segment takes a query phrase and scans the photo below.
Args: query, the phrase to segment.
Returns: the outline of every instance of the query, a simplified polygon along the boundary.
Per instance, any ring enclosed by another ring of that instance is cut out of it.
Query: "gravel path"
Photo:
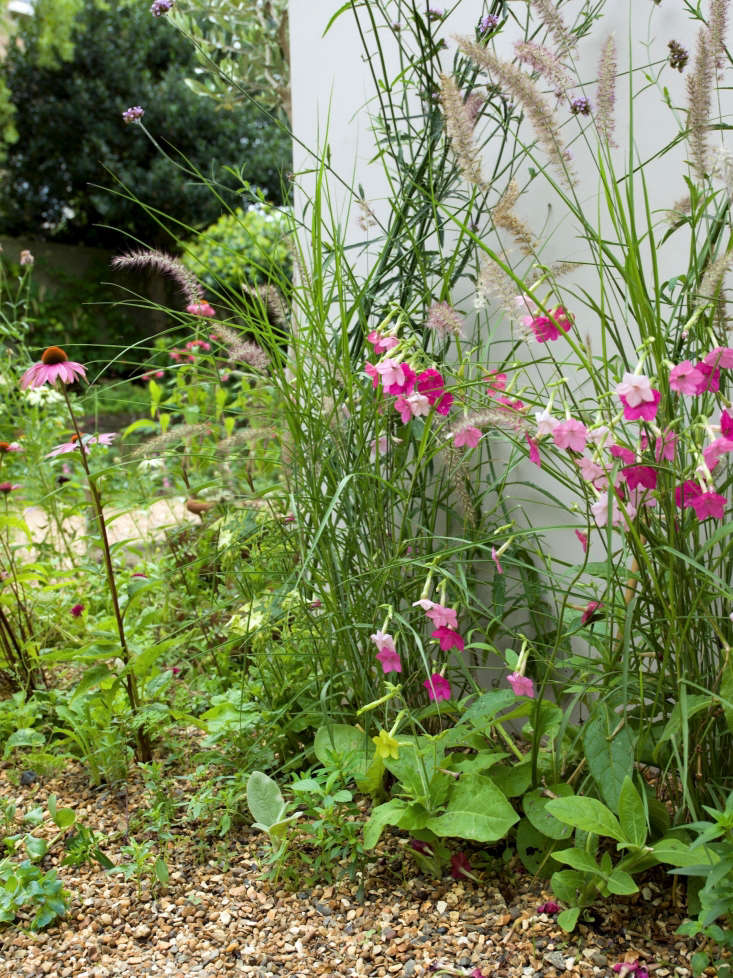
[[[478,886],[471,882],[435,881],[419,876],[405,851],[405,840],[391,839],[370,866],[366,901],[359,903],[353,883],[289,892],[260,881],[260,837],[244,826],[223,839],[196,837],[195,825],[176,832],[165,856],[172,876],[167,891],[155,901],[145,892],[139,900],[134,882],[94,867],[60,867],[60,875],[75,897],[66,919],[38,935],[10,927],[0,932],[0,975],[4,978],[95,978],[162,976],[208,978],[249,974],[257,978],[329,976],[397,976],[415,978],[436,974],[470,975],[474,969],[503,978],[552,978],[564,974],[587,978],[614,978],[613,963],[639,959],[654,978],[688,978],[691,948],[673,934],[682,916],[670,903],[670,890],[652,883],[634,898],[598,908],[594,927],[582,924],[573,935],[564,935],[550,915],[537,913],[537,906],[551,897],[540,881],[515,874]],[[0,796],[17,801],[20,810],[44,803],[52,790],[88,826],[105,834],[104,852],[115,862],[143,795],[139,780],[133,772],[127,794],[104,789],[91,790],[78,766],[73,765],[59,777],[24,788],[12,784],[7,771],[0,773]],[[59,857],[49,853],[43,868],[55,866]]]

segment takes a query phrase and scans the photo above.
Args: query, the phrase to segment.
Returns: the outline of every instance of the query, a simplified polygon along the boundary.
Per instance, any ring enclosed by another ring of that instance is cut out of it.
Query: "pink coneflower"
[[[76,618],[80,617],[85,609],[85,605],[78,603],[74,604],[70,610],[71,615]]]
[[[20,452],[23,450],[21,445],[17,442],[8,443],[4,441],[0,441],[0,455],[13,452]]]
[[[423,686],[427,689],[429,699],[433,701],[450,700],[451,696],[451,688],[449,683],[444,677],[439,674],[433,674],[430,678],[424,681]]]
[[[7,494],[13,491],[17,490],[21,488],[21,484],[14,484],[6,481],[1,483],[0,484],[0,493]]]
[[[117,436],[116,432],[111,432],[98,435],[82,436],[83,444],[85,449],[92,445],[99,444],[109,446]],[[59,445],[53,448],[45,457],[49,458],[73,452],[79,448],[79,442],[78,438],[75,434],[70,441]]]
[[[54,384],[57,380],[64,384],[72,384],[78,379],[86,379],[86,369],[81,364],[68,360],[66,353],[59,347],[51,346],[44,351],[40,362],[33,364],[23,375],[20,382],[21,389],[42,387],[46,382]]]
[[[200,300],[202,301],[189,303],[186,307],[186,311],[192,315],[202,317],[211,318],[216,315],[214,308],[205,300]]]

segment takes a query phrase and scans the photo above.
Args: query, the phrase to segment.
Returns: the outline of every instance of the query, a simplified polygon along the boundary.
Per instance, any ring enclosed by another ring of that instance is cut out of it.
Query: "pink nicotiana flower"
[[[703,357],[703,363],[714,368],[718,367],[728,369],[733,368],[733,348],[727,347],[716,347]]]
[[[624,416],[625,420],[632,421],[640,420],[649,421],[653,421],[656,415],[661,396],[659,390],[652,390],[652,400],[648,401],[644,401],[635,406],[629,404],[624,396],[619,396],[624,408]]]
[[[472,874],[472,868],[467,856],[462,851],[451,855],[451,875],[456,881],[468,875]]]
[[[690,499],[689,503],[684,504],[693,508],[699,521],[703,521],[709,518],[722,520],[727,502],[725,497],[712,491],[705,491]]]
[[[373,388],[377,388],[379,384],[379,374],[375,366],[371,363],[367,361],[364,366],[364,370],[367,375],[372,379],[372,384]]]
[[[539,467],[542,465],[538,442],[527,433],[525,433],[525,439],[528,445],[529,451],[529,459],[531,462]]]
[[[574,532],[576,536],[580,542],[584,553],[587,553],[587,549],[588,535],[585,533],[576,529]]]
[[[370,443],[370,460],[375,460],[378,453],[380,456],[388,452],[390,438],[386,436],[381,436],[377,439],[372,439]]]
[[[429,700],[433,701],[450,700],[451,696],[451,688],[449,683],[444,677],[439,674],[432,674],[429,679],[424,681],[423,686],[427,689]]]
[[[674,461],[677,442],[677,434],[669,429],[666,429],[657,440],[655,446],[655,457],[658,463],[660,460]]]
[[[573,418],[570,418],[557,424],[552,433],[553,439],[558,448],[580,452],[585,450],[587,439],[587,429],[583,423]]]
[[[641,465],[632,465],[622,469],[621,473],[628,485],[630,489],[634,489],[638,486],[652,490],[656,488],[657,484],[657,474],[655,469],[649,466]]]
[[[185,349],[189,350],[193,350],[200,349],[208,353],[211,349],[211,344],[205,340],[199,339],[195,339],[190,341],[185,344]]]
[[[86,368],[81,364],[68,360],[66,353],[60,347],[52,346],[44,351],[40,362],[33,364],[23,375],[20,381],[20,385],[22,389],[42,387],[45,383],[55,384],[58,380],[65,385],[74,383],[78,379],[86,379]]]
[[[389,648],[385,646],[378,651],[376,655],[377,660],[381,663],[384,675],[393,672],[402,673],[402,665],[400,656],[394,648]]]
[[[608,450],[612,457],[619,459],[626,465],[630,465],[634,463],[636,459],[635,453],[624,446],[616,444],[612,444],[608,446]]]
[[[416,387],[420,394],[425,395],[431,406],[435,404],[445,392],[444,379],[441,373],[437,369],[429,368],[417,375],[416,380]]]
[[[371,641],[375,644],[380,652],[386,649],[387,651],[395,652],[394,638],[390,633],[386,633],[378,629],[375,633],[370,636]]]
[[[593,621],[597,617],[596,613],[602,606],[602,602],[592,601],[587,604],[581,616],[581,623],[585,625]]]
[[[459,651],[463,651],[465,644],[464,640],[458,632],[451,628],[446,626],[439,626],[431,633],[431,637],[439,641],[440,647],[442,651],[448,651],[454,647]]]
[[[376,354],[379,355],[395,348],[399,343],[399,339],[395,336],[390,334],[384,335],[373,329],[367,336],[367,340],[373,347]]]
[[[491,557],[496,566],[498,574],[503,574],[503,571],[496,548],[492,546]]]
[[[647,969],[642,966],[638,960],[630,962],[620,962],[613,965],[612,969],[615,973],[619,974],[620,978],[650,978]]]
[[[532,319],[528,325],[532,330],[538,342],[555,341],[561,336],[561,332],[568,332],[572,324],[564,307],[558,305],[555,309],[551,310],[548,316],[540,315]]]
[[[70,614],[76,618],[80,617],[85,609],[85,605],[78,603],[72,606],[70,610]]]
[[[497,399],[498,403],[513,411],[525,411],[526,406],[523,401],[506,396],[499,396]]]
[[[517,672],[513,672],[507,676],[507,680],[516,696],[526,696],[529,698],[535,698],[535,690],[533,680]]]
[[[549,409],[539,412],[535,412],[535,418],[537,425],[536,437],[541,437],[552,434],[554,430],[560,422],[550,414]]]
[[[576,463],[584,480],[593,484],[598,488],[602,488],[607,484],[608,478],[607,471],[603,467],[588,456],[584,456],[576,460]]]
[[[698,389],[704,380],[704,375],[688,359],[673,367],[669,376],[669,385],[670,389],[679,393],[687,395],[694,395],[698,393]]]
[[[394,403],[395,410],[399,413],[402,423],[406,424],[414,417],[426,417],[430,411],[430,403],[427,397],[417,392],[414,392],[405,396],[401,395],[397,397]]]
[[[723,410],[721,413],[720,426],[721,432],[723,436],[733,438],[733,415],[729,414],[727,410]]]
[[[456,610],[450,607],[443,606],[442,604],[433,603],[429,609],[425,609],[426,616],[433,622],[437,629],[457,630],[457,614]]]
[[[703,451],[703,456],[705,463],[710,471],[716,467],[721,456],[733,451],[733,439],[724,437],[720,437],[711,442]]]
[[[588,440],[596,445],[600,445],[605,442],[609,434],[609,428],[603,424],[588,430]]]
[[[418,606],[422,608],[426,612],[431,609],[437,606],[436,603],[426,597],[424,597],[413,603],[413,606]]]
[[[186,310],[189,314],[201,317],[210,318],[214,317],[216,314],[214,308],[206,300],[202,300],[199,302],[191,303],[186,306]]]
[[[533,318],[537,315],[538,307],[533,297],[526,293],[514,297],[513,302],[517,315],[522,317],[520,320],[525,327],[529,327]]]
[[[681,508],[685,508],[690,506],[693,499],[702,494],[703,491],[698,483],[693,480],[686,480],[681,487],[675,488],[675,495],[676,505]]]
[[[482,433],[480,429],[470,425],[459,429],[453,436],[453,445],[456,447],[461,447],[474,448],[481,439]]]
[[[98,444],[108,446],[112,443],[117,436],[117,432],[111,432],[98,435],[82,436],[83,443],[85,450],[90,446]],[[73,436],[71,441],[55,446],[45,457],[47,458],[56,457],[63,454],[67,454],[76,451],[79,447],[79,442],[76,436]]]
[[[391,394],[390,387],[400,387],[396,393],[403,393],[403,389],[406,381],[405,366],[402,362],[390,357],[387,357],[377,363],[374,368],[385,390]]]
[[[712,366],[711,364],[701,361],[696,365],[696,369],[702,374],[702,379],[699,384],[695,393],[700,394],[708,392],[718,392],[720,385],[720,368]]]
[[[493,369],[484,379],[487,384],[487,392],[491,397],[495,396],[506,388],[507,380],[507,375],[504,373],[498,373]]]

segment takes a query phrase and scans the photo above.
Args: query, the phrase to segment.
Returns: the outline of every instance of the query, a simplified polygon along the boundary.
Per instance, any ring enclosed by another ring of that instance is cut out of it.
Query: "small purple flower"
[[[478,32],[480,36],[484,36],[494,30],[499,25],[499,17],[496,15],[490,14],[485,16],[479,21],[478,28]]]
[[[70,614],[74,617],[77,618],[81,616],[84,610],[84,605],[80,603],[76,603],[70,610]]]
[[[154,0],[150,9],[152,14],[156,17],[160,17],[169,11],[174,6],[174,0]]]
[[[573,115],[589,115],[591,110],[590,102],[585,96],[579,96],[572,99],[570,103],[570,109]]]
[[[442,20],[445,16],[445,12],[442,8],[428,7],[427,11],[427,15],[429,20]]]
[[[129,108],[122,113],[123,121],[127,124],[140,120],[144,114],[143,107],[139,106],[133,106]]]
[[[537,907],[537,914],[558,914],[561,908],[559,904],[554,901],[549,901],[544,903],[543,903]]]

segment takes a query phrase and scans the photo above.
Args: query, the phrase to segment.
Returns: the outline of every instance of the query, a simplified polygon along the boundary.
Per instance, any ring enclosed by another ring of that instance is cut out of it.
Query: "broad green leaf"
[[[558,915],[557,920],[558,923],[561,928],[568,933],[573,931],[577,923],[581,908],[577,907],[572,907],[563,911]]]
[[[547,804],[551,799],[548,794],[558,797],[565,797],[574,795],[570,785],[564,784],[552,784],[546,789],[536,789],[523,797],[523,805],[526,816],[535,828],[544,835],[552,839],[561,840],[569,838],[572,833],[572,827],[561,822],[552,815],[547,809]]]
[[[718,862],[720,857],[706,847],[699,847],[693,850],[690,845],[674,837],[669,837],[661,840],[651,847],[653,854],[659,862],[678,867],[686,867],[695,866],[706,862],[712,865]]]
[[[547,854],[554,841],[542,834],[528,819],[523,818],[517,827],[515,842],[517,852],[524,867],[533,875],[547,878],[558,869],[558,864]]]
[[[273,826],[281,820],[286,807],[280,790],[276,782],[267,775],[259,771],[253,771],[248,778],[246,791],[248,806],[253,817],[260,825],[268,827]]]
[[[15,747],[25,747],[38,748],[44,746],[45,742],[45,738],[42,733],[31,728],[20,728],[12,733],[8,738],[6,742],[3,756],[6,760]]]
[[[37,838],[27,834],[24,840],[25,847],[31,860],[38,863],[46,854],[48,850],[48,846],[46,840],[41,838]]]
[[[482,730],[489,726],[496,715],[502,711],[516,704],[516,697],[511,689],[487,692],[472,703],[462,716],[462,721],[468,722]]]
[[[557,899],[565,903],[572,905],[576,904],[580,894],[586,884],[587,878],[584,873],[574,870],[560,870],[552,875],[550,883],[553,892]]]
[[[557,861],[581,872],[587,873],[591,875],[604,877],[606,875],[593,856],[584,850],[576,848],[571,848],[563,850],[556,851],[552,854]]]
[[[636,846],[644,846],[647,836],[647,821],[643,802],[630,777],[626,777],[622,786],[619,799],[619,820],[627,841]]]
[[[708,694],[685,695],[684,701],[679,700],[674,707],[659,739],[659,744],[675,737],[681,732],[684,723],[697,713],[708,708],[716,702],[715,697]]]
[[[314,742],[314,753],[322,765],[329,770],[338,770],[347,776],[359,780],[366,777],[375,756],[374,745],[364,732],[345,724],[329,724],[318,729]]]
[[[364,828],[364,847],[368,850],[374,848],[378,842],[384,828],[388,825],[399,825],[400,819],[408,806],[402,799],[393,799],[372,809],[371,814]]]
[[[618,841],[624,841],[624,835],[618,820],[604,804],[596,799],[580,796],[574,796],[565,798],[557,798],[549,801],[546,807],[549,812],[562,822],[571,826],[596,835],[608,836]]]
[[[497,841],[505,836],[511,827],[518,821],[519,817],[504,795],[488,777],[481,775],[463,775],[452,789],[447,800],[445,813],[428,820],[427,827],[438,836],[463,838],[481,842]]]
[[[155,863],[154,871],[156,879],[163,885],[167,885],[169,881],[169,871],[166,863],[162,858],[158,858]]]
[[[57,809],[52,816],[54,821],[58,828],[63,830],[72,826],[75,822],[76,817],[73,809],[67,807],[65,808]]]
[[[610,893],[617,895],[629,895],[638,892],[638,886],[630,875],[626,871],[617,868],[606,878],[606,885]]]
[[[605,801],[613,810],[617,810],[621,788],[625,778],[633,774],[634,752],[634,737],[628,725],[603,702],[598,701],[594,706],[590,717],[583,729],[583,744],[590,772]]]
[[[510,766],[500,765],[493,768],[491,772],[491,779],[506,797],[510,798],[522,796],[529,786],[532,778],[532,762],[530,758],[525,761],[514,764]]]

